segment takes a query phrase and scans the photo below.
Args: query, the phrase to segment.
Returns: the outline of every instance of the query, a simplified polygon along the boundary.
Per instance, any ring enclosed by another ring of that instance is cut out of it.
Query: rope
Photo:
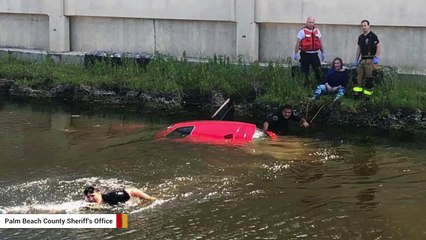
[[[308,101],[306,106],[306,110],[305,119],[308,120],[308,116],[309,106],[309,101]]]
[[[310,121],[311,124],[313,121],[322,109],[330,104],[334,102],[334,99],[329,102],[321,106],[319,109]]]

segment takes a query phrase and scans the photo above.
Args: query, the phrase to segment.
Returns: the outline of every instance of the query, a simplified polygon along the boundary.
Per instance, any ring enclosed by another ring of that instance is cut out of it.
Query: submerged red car
[[[273,139],[278,137],[272,132],[260,130],[255,124],[233,121],[203,120],[199,121],[192,121],[176,123],[171,125],[165,130],[160,132],[156,135],[156,139],[170,139],[174,141],[184,142],[185,141],[197,143],[213,144],[239,146],[251,142],[256,139],[271,138]]]

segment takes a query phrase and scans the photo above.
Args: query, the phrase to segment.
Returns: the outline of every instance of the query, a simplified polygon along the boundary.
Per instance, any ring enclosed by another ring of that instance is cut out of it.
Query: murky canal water
[[[393,132],[315,126],[298,132],[297,136],[284,137],[275,142],[267,141],[251,144],[242,148],[188,144],[154,140],[153,135],[174,121],[194,119],[194,115],[159,117],[139,113],[119,112],[106,113],[80,112],[59,107],[1,102],[0,110],[0,213],[41,213],[52,210],[70,213],[129,213],[129,229],[0,229],[0,239],[247,239],[426,239],[426,164],[425,133]],[[82,194],[83,187],[89,183],[97,183],[106,190],[135,186],[158,198],[153,204],[142,206],[133,204],[97,211],[85,209]]]

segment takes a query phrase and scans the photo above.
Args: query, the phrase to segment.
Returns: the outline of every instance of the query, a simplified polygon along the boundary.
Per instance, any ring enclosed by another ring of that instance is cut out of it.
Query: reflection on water
[[[194,119],[191,115],[161,117],[140,113],[118,112],[101,113],[72,111],[58,106],[42,106],[2,102],[0,106],[0,213],[33,213],[54,212],[77,213],[129,213],[129,229],[78,229],[74,230],[28,229],[0,229],[1,239],[73,239],[77,238],[182,239],[266,239],[425,239],[423,213],[426,212],[425,163],[424,133],[389,132],[354,129],[311,128],[295,136],[286,136],[274,141],[256,142],[243,147],[211,146],[152,140],[154,134],[175,121]],[[140,188],[159,199],[150,205],[131,203],[116,207],[94,209],[83,202],[82,189],[89,183],[98,184],[106,191],[132,186]]]
[[[276,159],[291,161],[325,162],[326,161],[339,158],[338,153],[334,152],[329,143],[320,141],[316,139],[308,137],[303,138],[292,136],[283,136],[276,140],[270,141],[255,142],[255,143],[245,146],[250,153],[264,155],[268,155]]]

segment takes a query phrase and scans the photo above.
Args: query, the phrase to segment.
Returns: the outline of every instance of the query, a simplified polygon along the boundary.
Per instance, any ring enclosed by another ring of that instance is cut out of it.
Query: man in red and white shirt
[[[301,70],[305,75],[306,81],[308,81],[309,71],[311,65],[315,73],[315,76],[318,82],[322,82],[322,75],[320,72],[321,63],[318,55],[318,51],[321,51],[321,60],[324,60],[325,57],[324,50],[321,39],[321,33],[319,29],[315,27],[315,19],[312,17],[308,17],[304,28],[299,31],[297,36],[297,40],[293,57],[295,60],[299,60],[301,64]]]

